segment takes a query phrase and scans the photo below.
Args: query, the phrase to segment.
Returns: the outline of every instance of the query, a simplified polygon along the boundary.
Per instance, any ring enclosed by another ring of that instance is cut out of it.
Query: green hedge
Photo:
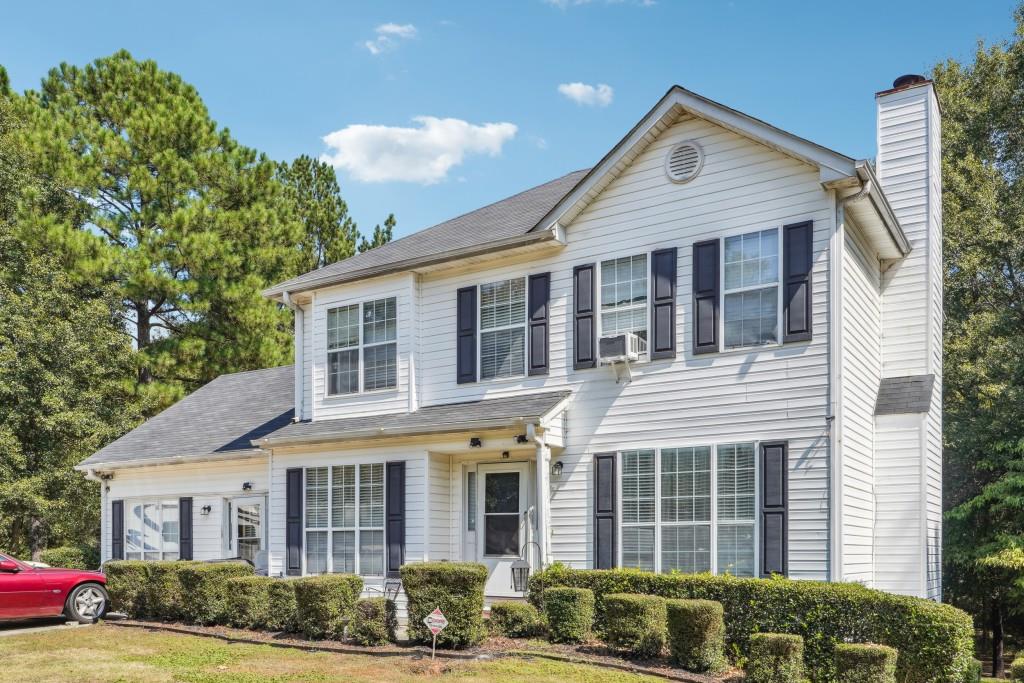
[[[654,657],[660,655],[666,643],[666,608],[665,599],[658,596],[631,594],[608,594],[603,597],[604,622],[600,630],[602,639],[611,646],[625,650],[631,655],[639,657]]]
[[[268,610],[266,628],[278,631],[294,632],[298,630],[297,621],[297,611],[295,587],[296,579],[276,579],[268,585]]]
[[[148,573],[148,583],[145,590],[145,611],[148,618],[176,621],[186,618],[180,574],[181,569],[196,563],[188,561],[151,561],[145,563]]]
[[[278,580],[264,576],[240,576],[228,579],[227,584],[225,623],[238,628],[253,629],[266,629],[270,620],[270,586]]]
[[[408,599],[408,622],[410,639],[426,643],[432,642],[432,635],[423,622],[424,618],[436,608],[440,608],[448,620],[450,625],[437,636],[437,645],[459,648],[475,645],[480,642],[486,634],[482,616],[487,569],[484,565],[475,563],[443,562],[404,564],[400,569],[403,587]]]
[[[145,602],[147,585],[149,580],[148,563],[136,560],[118,560],[106,562],[103,567],[107,580],[106,586],[111,600],[110,611],[124,613],[134,618],[141,618],[146,616]]]
[[[897,656],[897,651],[890,647],[874,644],[838,644],[835,649],[837,679],[838,683],[896,683],[895,675]]]
[[[228,623],[227,600],[229,587],[228,580],[240,576],[251,576],[254,572],[253,566],[246,562],[237,562],[203,563],[195,562],[186,565],[177,570],[182,589],[182,611],[184,619],[191,623],[203,625]]]
[[[549,640],[558,643],[579,643],[588,639],[593,626],[595,605],[594,593],[590,589],[567,587],[552,587],[543,590],[543,600],[544,612],[548,627]]]
[[[1015,681],[1024,681],[1024,656],[1019,656],[1013,660],[1009,671],[1011,678]]]
[[[760,633],[751,635],[750,644],[750,653],[745,669],[747,683],[803,683],[804,679],[803,659],[804,655],[804,642],[800,636],[788,634]]]
[[[43,550],[40,555],[40,561],[54,568],[61,568],[85,570],[94,570],[100,567],[100,555],[97,547],[84,545],[82,546],[64,546]]]
[[[724,607],[727,643],[734,655],[745,656],[749,651],[751,634],[762,632],[796,633],[804,637],[809,676],[817,683],[835,682],[834,645],[843,642],[876,642],[898,649],[897,678],[904,683],[962,683],[970,670],[973,650],[973,625],[969,616],[959,609],[932,601],[876,591],[858,585],[782,579],[745,579],[704,574],[657,574],[635,570],[576,570],[556,566],[530,577],[530,600],[539,606],[543,602],[542,591],[549,586],[566,586],[592,589],[597,599],[598,616],[603,616],[602,596],[612,593],[644,593],[669,598],[708,599],[720,602]]]
[[[344,574],[327,574],[300,578],[293,581],[296,603],[296,629],[311,638],[341,638],[345,624],[351,617],[356,603],[363,589],[363,580],[359,576]]]
[[[708,600],[693,600],[671,599],[666,601],[667,632],[672,662],[688,671],[700,673],[721,671],[727,666],[724,654],[725,640],[724,611],[721,603]]]
[[[350,637],[357,643],[364,646],[383,646],[395,640],[395,632],[397,625],[395,606],[392,601],[382,597],[361,599],[357,601],[348,632]]]
[[[534,606],[528,603],[516,601],[499,601],[492,603],[490,610],[489,629],[493,634],[514,638],[532,637],[540,634],[543,630],[543,621],[539,612]]]

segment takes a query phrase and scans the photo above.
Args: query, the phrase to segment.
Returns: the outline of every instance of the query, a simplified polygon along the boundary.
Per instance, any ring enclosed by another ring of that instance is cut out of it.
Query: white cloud
[[[364,45],[371,54],[377,55],[396,48],[401,40],[408,40],[417,36],[417,28],[411,24],[397,24],[389,22],[376,27],[374,39],[365,41]]]
[[[559,84],[558,90],[561,94],[580,105],[605,107],[612,103],[614,93],[613,88],[606,84],[591,85],[580,82]]]
[[[420,116],[412,119],[419,127],[395,127],[379,125],[354,124],[326,135],[323,140],[332,151],[321,156],[322,160],[348,172],[354,179],[365,182],[405,181],[429,185],[444,181],[452,168],[461,164],[468,155],[483,154],[494,157],[501,153],[503,145],[516,135],[518,126],[505,122],[476,125],[460,119]]]

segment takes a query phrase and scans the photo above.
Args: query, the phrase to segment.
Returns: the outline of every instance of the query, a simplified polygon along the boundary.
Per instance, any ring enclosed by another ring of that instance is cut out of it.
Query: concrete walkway
[[[4,622],[0,622],[0,637],[21,635],[26,634],[53,630],[75,628],[86,626],[90,626],[92,624],[80,624],[76,622],[69,622],[62,617],[51,619],[36,619],[20,621]]]

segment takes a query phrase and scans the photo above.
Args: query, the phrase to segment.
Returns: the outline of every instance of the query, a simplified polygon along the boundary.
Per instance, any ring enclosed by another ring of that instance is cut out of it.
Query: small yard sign
[[[423,622],[431,632],[433,636],[432,651],[432,658],[433,660],[436,652],[436,642],[437,636],[443,629],[447,627],[449,623],[447,619],[439,608],[436,608],[424,618]]]

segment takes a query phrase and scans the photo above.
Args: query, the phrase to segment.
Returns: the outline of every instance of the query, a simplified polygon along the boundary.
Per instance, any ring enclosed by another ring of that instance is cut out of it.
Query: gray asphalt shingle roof
[[[883,378],[880,384],[875,411],[875,415],[918,413],[924,413],[929,410],[935,381],[935,376],[931,374]]]
[[[291,422],[294,409],[294,370],[292,365],[220,376],[84,460],[79,466],[123,463],[131,461],[206,455],[253,450],[252,440],[273,432]]]
[[[357,274],[361,277],[380,274],[411,260],[441,256],[453,250],[482,246],[502,240],[526,235],[584,176],[588,170],[580,170],[428,228],[424,229],[382,246],[315,270],[269,288],[266,292],[297,291]]]
[[[564,390],[423,407],[412,413],[370,416],[292,423],[264,437],[269,444],[307,440],[338,440],[364,438],[398,432],[403,434],[438,433],[478,428],[519,419],[535,419],[545,415],[572,393]]]

